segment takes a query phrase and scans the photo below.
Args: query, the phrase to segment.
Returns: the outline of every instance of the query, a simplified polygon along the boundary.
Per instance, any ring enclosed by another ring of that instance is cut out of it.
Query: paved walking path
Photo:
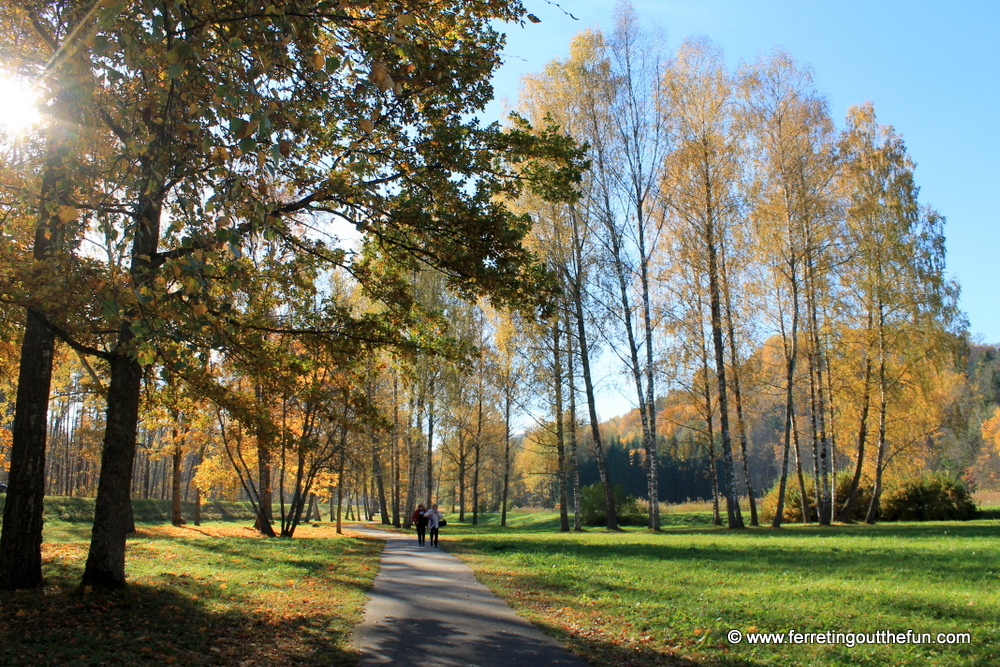
[[[381,559],[381,570],[375,581],[363,620],[355,629],[352,645],[362,652],[361,667],[381,665],[432,667],[532,667],[547,665],[566,667],[588,667],[586,663],[569,652],[556,640],[545,635],[514,612],[475,578],[470,568],[455,557],[435,547],[417,545],[415,536],[370,529],[353,529],[387,540]]]

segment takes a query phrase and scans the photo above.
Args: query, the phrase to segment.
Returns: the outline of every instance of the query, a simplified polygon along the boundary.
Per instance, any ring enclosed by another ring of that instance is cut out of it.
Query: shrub
[[[584,525],[593,526],[606,526],[607,518],[606,512],[607,506],[603,485],[598,482],[580,489],[581,509],[581,521]],[[619,525],[643,525],[647,524],[647,519],[641,512],[637,499],[633,496],[627,495],[621,485],[614,485],[612,490],[617,512]]]
[[[966,520],[973,518],[976,512],[976,506],[967,487],[961,481],[945,475],[934,474],[911,479],[888,491],[881,504],[880,519],[888,521],[921,521]]]
[[[800,491],[796,476],[790,471],[786,484],[786,490],[782,521],[792,523],[801,521]],[[863,521],[870,504],[873,490],[871,485],[862,480],[858,488],[850,517],[850,521]],[[759,510],[762,523],[770,523],[773,519],[777,508],[778,483],[774,484],[763,499]],[[853,470],[842,470],[836,477],[836,514],[846,498],[853,476]],[[816,505],[813,479],[811,475],[805,478],[806,495],[811,522],[816,520]]]

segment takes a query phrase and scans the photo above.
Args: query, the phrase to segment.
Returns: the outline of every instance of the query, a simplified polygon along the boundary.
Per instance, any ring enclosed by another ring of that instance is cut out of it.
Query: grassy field
[[[710,509],[694,504],[664,511],[665,530],[659,535],[636,529],[611,534],[594,528],[584,533],[559,534],[557,514],[524,510],[510,514],[508,528],[499,528],[497,515],[484,515],[480,526],[461,524],[451,514],[441,544],[473,566],[480,579],[532,621],[563,640],[595,665],[846,666],[916,665],[982,667],[1000,665],[1000,520],[990,519],[961,523],[906,523],[826,528],[794,526],[775,531],[765,528],[734,532],[712,527]],[[89,541],[88,501],[49,499],[43,552],[45,588],[0,595],[0,665],[349,665],[357,659],[346,643],[378,568],[379,541],[336,536],[330,524],[300,526],[295,540],[257,538],[237,503],[212,510],[231,520],[177,528],[160,521],[139,522],[139,533],[129,541],[128,590],[110,595],[76,590]],[[971,643],[956,645],[755,645],[729,642],[730,632],[862,632],[971,633]],[[136,508],[136,518],[156,519],[164,508],[152,505]]]
[[[330,525],[300,527],[294,540],[256,538],[247,521],[207,523],[199,527],[174,528],[168,524],[138,524],[138,534],[129,540],[127,566],[129,589],[111,594],[75,590],[84,566],[89,538],[89,524],[53,521],[46,524],[43,548],[45,586],[41,589],[0,594],[0,665],[146,665],[151,664],[273,666],[298,665],[348,665],[356,663],[356,654],[346,645],[352,628],[360,619],[367,591],[377,573],[382,541],[336,536]]]
[[[526,616],[597,665],[745,665],[782,667],[838,665],[993,666],[1000,664],[1000,521],[864,526],[763,528],[736,532],[699,526],[706,513],[695,509],[666,519],[684,527],[668,528],[661,535],[637,530],[614,534],[592,529],[582,534],[553,534],[558,518],[552,513],[514,514],[504,530],[490,514],[478,528],[449,522],[441,545],[470,564],[482,581]],[[769,645],[731,644],[726,636],[730,632],[891,632],[971,633],[971,643],[963,645]]]

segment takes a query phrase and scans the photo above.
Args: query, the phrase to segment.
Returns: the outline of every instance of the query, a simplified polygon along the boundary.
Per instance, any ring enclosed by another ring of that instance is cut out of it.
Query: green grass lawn
[[[494,515],[483,516],[483,525],[472,527],[449,521],[441,544],[470,564],[482,581],[522,613],[598,665],[674,665],[678,664],[787,666],[928,665],[994,666],[1000,664],[1000,520],[953,523],[901,523],[870,526],[761,528],[735,532],[709,527],[667,528],[660,534],[637,530],[614,534],[592,529],[582,534],[559,534],[557,516],[551,513],[512,514],[509,527],[501,530]],[[970,645],[800,645],[796,646],[729,644],[729,632],[844,632],[907,631],[937,633],[970,632]],[[674,516],[676,525],[701,524],[701,512]]]
[[[694,506],[665,513],[662,534],[633,529],[614,534],[591,528],[585,533],[558,534],[558,516],[551,512],[513,512],[507,528],[500,528],[498,515],[483,515],[479,526],[459,523],[451,513],[441,544],[473,566],[479,578],[519,611],[597,665],[845,666],[862,665],[994,666],[1000,664],[1000,520],[959,523],[906,523],[826,528],[794,526],[775,531],[765,528],[733,532],[709,526],[711,513]],[[161,522],[139,523],[139,533],[128,542],[128,590],[111,594],[76,590],[89,542],[89,525],[83,521],[49,520],[43,544],[45,587],[0,595],[0,665],[347,665],[357,660],[347,644],[377,570],[381,541],[335,536],[329,524],[300,526],[295,540],[258,538],[243,520],[175,528]],[[728,631],[752,632],[970,632],[972,643],[961,645],[730,645]],[[84,516],[87,507],[64,503],[46,516]],[[238,506],[219,510],[238,515]]]
[[[138,524],[138,535],[129,540],[127,562],[128,590],[109,594],[76,590],[89,544],[89,524],[54,521],[46,524],[43,548],[45,587],[37,590],[0,593],[0,665],[252,665],[261,666],[354,664],[358,656],[346,645],[354,625],[360,620],[368,589],[377,573],[382,541],[335,536],[331,527],[302,525],[295,540],[256,538],[245,522],[207,523],[200,527],[175,528],[166,524]]]

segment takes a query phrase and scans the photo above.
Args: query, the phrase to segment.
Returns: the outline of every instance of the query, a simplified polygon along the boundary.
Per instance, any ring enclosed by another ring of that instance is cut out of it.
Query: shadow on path
[[[519,617],[501,600],[475,579],[471,569],[455,557],[435,547],[417,545],[414,537],[370,529],[354,529],[386,540],[381,570],[372,589],[363,621],[356,627],[352,645],[362,652],[361,666],[382,665],[444,667],[448,666],[509,667],[552,665],[571,667],[587,667],[587,663],[570,653],[558,642]]]

